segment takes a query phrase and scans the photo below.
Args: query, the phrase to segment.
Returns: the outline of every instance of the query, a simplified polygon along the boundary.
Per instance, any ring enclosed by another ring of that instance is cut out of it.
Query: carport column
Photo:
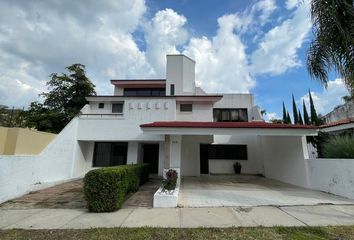
[[[166,135],[165,138],[165,156],[164,169],[167,170],[172,168],[176,170],[177,171],[179,176],[180,176],[181,161],[181,154],[182,136],[180,135]]]

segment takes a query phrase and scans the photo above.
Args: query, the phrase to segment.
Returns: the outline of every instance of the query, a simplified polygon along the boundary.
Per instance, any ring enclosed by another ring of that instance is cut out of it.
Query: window
[[[173,96],[175,95],[175,86],[176,85],[172,84],[170,86],[170,95]]]
[[[122,114],[123,112],[123,107],[124,103],[112,103],[112,113],[118,113]]]
[[[103,109],[104,107],[104,103],[99,103],[98,106],[99,109]]]
[[[96,167],[103,167],[121,165],[125,165],[127,162],[127,152],[128,144],[125,142],[96,142],[94,148],[94,153],[93,166]]]
[[[180,112],[192,112],[192,104],[180,104]]]
[[[235,160],[247,160],[247,145],[209,145],[208,148],[208,159],[216,159]]]
[[[214,109],[213,110],[213,114],[214,122],[247,122],[248,120],[248,113],[246,108],[242,108],[226,109],[220,109],[216,108]]]
[[[123,96],[130,97],[142,96],[145,97],[152,97],[165,96],[165,88],[125,88],[124,91]]]

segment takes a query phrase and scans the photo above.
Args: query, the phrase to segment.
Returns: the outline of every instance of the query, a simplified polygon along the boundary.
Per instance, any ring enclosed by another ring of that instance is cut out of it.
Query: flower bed
[[[155,208],[172,207],[177,207],[179,190],[179,185],[180,181],[179,176],[179,169],[169,169],[164,171],[164,178],[162,182],[161,186],[154,195],[153,203],[153,207]]]

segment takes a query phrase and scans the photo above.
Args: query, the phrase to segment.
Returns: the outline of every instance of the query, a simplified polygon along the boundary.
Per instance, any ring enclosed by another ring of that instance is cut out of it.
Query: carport
[[[235,206],[242,207],[269,206],[298,206],[307,205],[330,204],[354,204],[354,201],[349,199],[322,192],[295,186],[260,176],[250,175],[205,175],[198,177],[183,177],[178,202],[179,207],[231,207]]]

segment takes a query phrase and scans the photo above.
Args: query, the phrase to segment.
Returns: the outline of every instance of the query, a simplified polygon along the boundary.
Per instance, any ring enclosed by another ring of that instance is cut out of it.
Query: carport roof
[[[271,135],[275,136],[279,135],[284,136],[294,136],[317,135],[318,127],[314,126],[306,125],[278,124],[260,121],[244,122],[196,122],[174,121],[167,121],[163,122],[156,122],[139,125],[145,133],[146,132],[158,134],[179,134],[194,135],[192,134],[201,135],[213,134],[218,135],[218,134],[227,135],[238,134],[253,135]]]

